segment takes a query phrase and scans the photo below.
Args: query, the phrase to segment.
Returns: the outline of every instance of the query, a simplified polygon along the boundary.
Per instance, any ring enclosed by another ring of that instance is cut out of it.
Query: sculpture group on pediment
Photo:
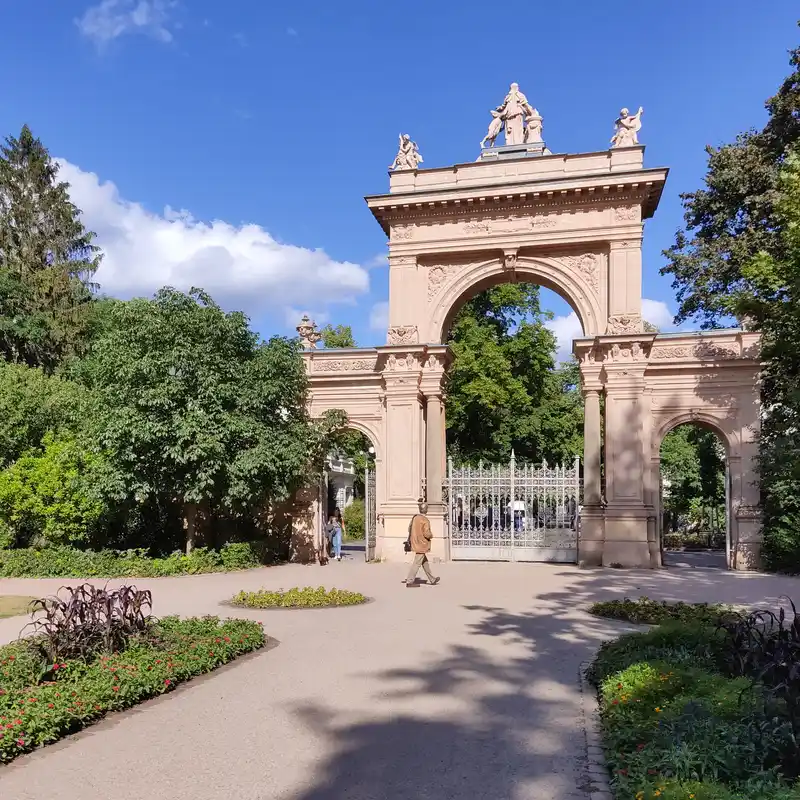
[[[492,118],[486,135],[479,145],[482,149],[487,146],[493,147],[497,137],[501,131],[505,131],[505,145],[514,145],[542,142],[542,117],[535,108],[530,105],[525,95],[520,91],[517,83],[512,83],[508,93],[501,105],[490,111]]]
[[[643,113],[643,108],[639,107],[638,112],[632,116],[627,108],[622,108],[619,116],[615,121],[615,133],[611,140],[611,147],[614,148],[634,146],[638,144],[638,133],[641,128],[641,117]]]
[[[400,134],[399,139],[399,148],[394,160],[389,169],[393,171],[404,170],[416,170],[423,160],[419,152],[417,144],[411,140],[409,134]]]

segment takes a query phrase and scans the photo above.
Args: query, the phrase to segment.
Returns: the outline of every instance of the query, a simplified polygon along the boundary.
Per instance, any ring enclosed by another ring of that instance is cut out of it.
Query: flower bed
[[[219,551],[197,548],[188,556],[177,552],[162,558],[152,558],[142,549],[124,551],[106,550],[99,551],[79,550],[70,547],[0,549],[0,577],[100,577],[104,578],[121,577],[159,577],[229,571],[259,567],[269,562],[268,555],[260,543],[241,542],[224,545]]]
[[[327,591],[324,587],[314,588],[310,587],[300,588],[295,587],[288,590],[269,591],[264,589],[254,592],[241,591],[230,600],[233,605],[251,608],[315,608],[358,605],[367,602],[368,598],[357,592],[334,588]]]
[[[793,723],[792,699],[776,693],[776,687],[757,678],[747,665],[758,663],[757,675],[765,676],[757,639],[749,639],[747,617],[729,618],[718,626],[669,622],[644,633],[629,634],[603,646],[587,676],[598,686],[603,742],[615,797],[624,800],[799,800],[800,788],[796,784],[800,770],[800,752]],[[761,623],[756,633],[770,650],[768,629]]]
[[[658,624],[671,620],[699,623],[706,622],[712,625],[734,613],[732,608],[717,604],[711,605],[704,603],[673,603],[652,600],[645,596],[635,600],[626,598],[619,600],[596,602],[589,609],[589,613],[596,616],[626,621],[638,624]]]
[[[37,747],[51,743],[96,721],[110,712],[127,708],[155,696],[171,691],[179,684],[265,645],[265,637],[259,624],[248,620],[188,619],[169,617],[153,624],[146,636],[130,638],[123,652],[49,664],[33,640],[22,640],[0,647],[0,762],[6,762]]]

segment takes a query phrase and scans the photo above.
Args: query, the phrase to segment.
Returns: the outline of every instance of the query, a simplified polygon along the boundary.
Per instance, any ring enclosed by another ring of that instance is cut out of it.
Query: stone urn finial
[[[305,349],[315,349],[317,344],[321,340],[322,336],[317,329],[316,323],[310,319],[308,315],[304,314],[300,321],[299,325],[296,327],[301,343]]]

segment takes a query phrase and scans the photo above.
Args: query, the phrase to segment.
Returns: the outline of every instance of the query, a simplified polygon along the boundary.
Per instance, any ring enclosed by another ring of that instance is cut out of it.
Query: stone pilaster
[[[579,564],[585,567],[600,566],[602,562],[604,531],[604,514],[602,504],[601,475],[601,416],[600,399],[603,389],[601,377],[602,366],[592,340],[584,341],[575,344],[575,353],[580,362],[582,390],[584,399],[583,501],[580,521],[578,551]]]
[[[648,541],[648,519],[651,515],[647,502],[645,487],[649,460],[644,460],[647,449],[645,416],[648,412],[644,375],[653,335],[627,337],[602,337],[600,341],[604,353],[605,393],[605,437],[606,483],[605,532],[602,562],[604,566],[651,567],[651,556]]]
[[[447,355],[446,347],[429,348],[423,371],[420,386],[425,401],[425,477],[426,497],[433,536],[431,556],[435,559],[450,560],[449,531],[446,522],[446,507],[444,503],[442,491],[445,465],[444,409],[442,399],[442,387]]]

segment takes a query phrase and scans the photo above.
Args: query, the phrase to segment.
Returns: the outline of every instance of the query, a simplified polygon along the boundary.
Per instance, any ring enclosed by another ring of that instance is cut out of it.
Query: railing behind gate
[[[580,461],[577,457],[571,466],[536,465],[517,462],[513,453],[507,465],[454,466],[452,458],[448,459],[448,473],[444,488],[447,497],[451,555],[455,559],[576,562],[581,491]]]
[[[376,551],[377,529],[376,484],[376,476],[375,469],[367,466],[365,473],[365,557],[366,561],[371,561],[375,559]]]

